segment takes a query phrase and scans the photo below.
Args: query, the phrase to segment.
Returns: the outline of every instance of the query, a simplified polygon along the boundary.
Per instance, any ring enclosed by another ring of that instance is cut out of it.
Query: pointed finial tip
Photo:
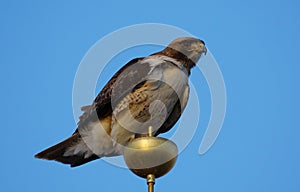
[[[153,127],[151,126],[149,126],[148,131],[148,136],[150,137],[154,136],[152,135]]]

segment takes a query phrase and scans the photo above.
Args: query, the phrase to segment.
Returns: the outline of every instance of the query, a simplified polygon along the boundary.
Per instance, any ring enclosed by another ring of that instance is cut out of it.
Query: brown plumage
[[[149,125],[158,125],[152,134],[157,135],[169,131],[174,125],[180,117],[186,105],[189,93],[188,78],[191,69],[199,59],[202,53],[206,53],[205,45],[203,41],[195,38],[179,38],[170,43],[168,47],[161,51],[153,54],[147,57],[134,59],[128,63],[117,72],[104,87],[95,99],[92,105],[82,107],[83,113],[81,117],[76,130],[72,136],[61,142],[35,155],[36,158],[59,161],[72,167],[78,166],[90,161],[106,156],[122,155],[124,146],[134,138],[141,136],[146,133]],[[156,112],[151,115],[149,109],[151,103],[156,100],[160,100],[165,106],[164,114],[159,114],[163,112],[159,105],[155,108]],[[165,114],[165,118],[161,124],[158,124],[159,118]],[[158,119],[151,119],[154,114]],[[131,116],[135,119],[130,120]]]
[[[55,160],[61,162],[65,164],[70,164],[71,167],[75,167],[81,165],[85,163],[99,158],[98,156],[94,154],[88,158],[83,158],[85,157],[81,155],[65,156],[63,155],[68,147],[72,146],[72,145],[78,143],[76,142],[80,139],[80,135],[79,133],[75,133],[70,137],[63,141],[39,153],[35,155],[35,158],[38,158],[50,160]]]

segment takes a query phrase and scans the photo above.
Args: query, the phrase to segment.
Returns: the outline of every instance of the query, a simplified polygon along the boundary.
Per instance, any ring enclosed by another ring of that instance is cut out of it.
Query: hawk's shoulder
[[[143,79],[147,74],[150,70],[150,66],[146,64],[141,65],[141,61],[145,58],[136,58],[130,61],[117,72],[113,76],[103,88],[97,96],[92,104],[88,106],[84,106],[81,108],[84,113],[80,117],[78,124],[78,126],[82,125],[91,120],[95,118],[96,113],[99,119],[104,118],[112,113],[112,105],[123,97],[130,92],[133,88],[133,82],[136,82],[136,79]],[[114,103],[111,102],[112,98],[114,99]]]
[[[92,105],[82,107],[82,111],[85,112],[80,116],[80,120],[78,123],[78,127],[82,126],[91,121],[95,121],[106,117],[112,114],[114,108],[118,105],[120,101],[135,90],[140,88],[146,83],[149,78],[153,78],[152,76],[157,74],[152,74],[154,69],[165,65],[175,65],[178,67],[178,62],[171,58],[166,56],[160,55],[153,55],[143,58],[137,58],[130,61],[117,72],[113,76],[103,88],[97,96],[92,104]]]

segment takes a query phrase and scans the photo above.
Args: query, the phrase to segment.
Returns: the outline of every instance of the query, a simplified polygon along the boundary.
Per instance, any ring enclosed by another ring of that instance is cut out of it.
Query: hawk
[[[133,139],[147,135],[149,126],[154,126],[152,135],[156,136],[170,130],[178,120],[186,106],[189,95],[189,91],[188,78],[191,70],[199,60],[202,54],[207,52],[205,44],[202,40],[191,37],[177,38],[169,44],[166,48],[161,51],[143,58],[137,58],[130,61],[117,72],[112,77],[97,96],[91,105],[82,107],[83,114],[81,115],[75,132],[69,138],[35,155],[38,158],[57,161],[75,167],[99,158],[122,155],[124,148]]]

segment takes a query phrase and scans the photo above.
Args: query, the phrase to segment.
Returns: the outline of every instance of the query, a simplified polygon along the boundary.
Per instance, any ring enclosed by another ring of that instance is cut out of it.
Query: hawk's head
[[[200,58],[201,54],[204,53],[206,54],[207,50],[203,41],[199,39],[190,37],[186,37],[182,38],[178,38],[171,42],[161,53],[168,56],[180,61],[184,63],[184,68],[185,66],[188,70],[193,67],[197,63]]]

